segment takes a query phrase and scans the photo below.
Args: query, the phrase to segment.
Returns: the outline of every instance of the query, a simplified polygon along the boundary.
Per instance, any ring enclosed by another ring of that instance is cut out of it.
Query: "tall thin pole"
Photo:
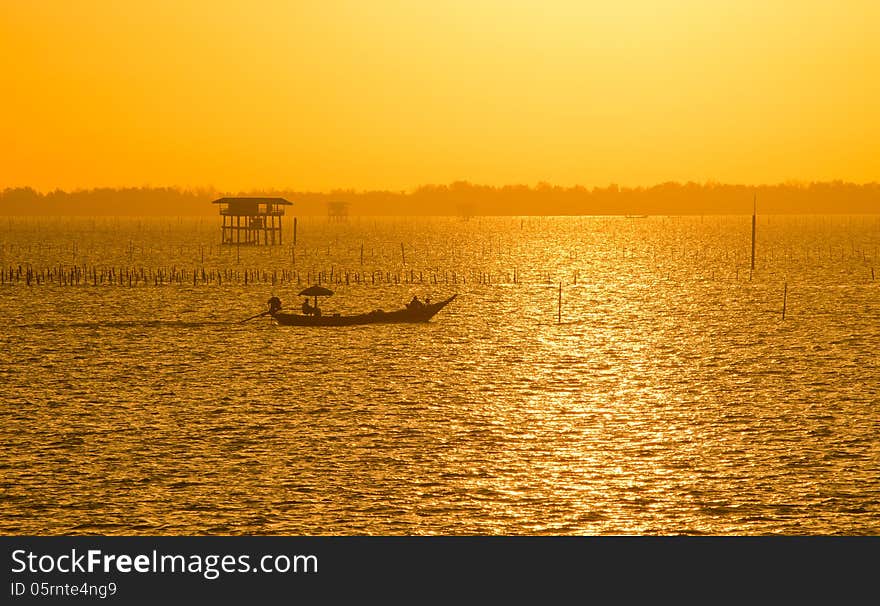
[[[752,225],[751,242],[751,270],[754,271],[755,267],[755,257],[756,235],[756,193],[755,195],[753,205]]]
[[[561,318],[562,296],[562,282],[559,283],[558,298],[558,323],[561,323]]]

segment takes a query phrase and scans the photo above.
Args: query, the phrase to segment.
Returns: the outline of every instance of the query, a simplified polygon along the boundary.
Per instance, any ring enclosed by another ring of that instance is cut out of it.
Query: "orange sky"
[[[855,0],[517,1],[325,1],[153,0],[141,3],[95,0],[1,0],[0,51],[3,67],[0,88],[0,188],[30,185],[40,190],[132,186],[214,187],[224,190],[271,188],[318,191],[339,188],[403,190],[423,184],[467,180],[481,184],[648,185],[669,180],[756,183],[842,179],[857,182],[880,181],[880,2]]]

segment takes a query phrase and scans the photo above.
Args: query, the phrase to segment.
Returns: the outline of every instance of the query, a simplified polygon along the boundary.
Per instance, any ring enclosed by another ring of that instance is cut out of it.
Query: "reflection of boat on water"
[[[278,324],[292,326],[342,326],[385,323],[422,323],[427,322],[442,309],[456,298],[456,294],[444,300],[434,303],[410,304],[406,308],[394,311],[375,310],[370,312],[351,315],[309,315],[293,313],[287,313],[276,310],[270,313]]]

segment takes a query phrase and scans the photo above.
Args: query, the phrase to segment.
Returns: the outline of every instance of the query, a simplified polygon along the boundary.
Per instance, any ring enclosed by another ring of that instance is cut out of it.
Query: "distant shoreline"
[[[425,185],[409,192],[340,190],[320,193],[289,191],[220,192],[209,189],[187,189],[167,187],[109,188],[41,193],[30,187],[8,188],[0,191],[0,216],[145,216],[202,217],[216,216],[217,208],[211,201],[224,196],[268,196],[284,198],[294,203],[287,211],[288,216],[327,216],[331,207],[343,216],[649,216],[751,215],[755,199],[758,214],[768,215],[823,214],[880,214],[880,183],[857,184],[833,181],[804,184],[748,185],[680,183],[670,182],[647,187],[563,187],[541,184],[534,187],[519,185],[496,187],[457,182],[447,185]]]

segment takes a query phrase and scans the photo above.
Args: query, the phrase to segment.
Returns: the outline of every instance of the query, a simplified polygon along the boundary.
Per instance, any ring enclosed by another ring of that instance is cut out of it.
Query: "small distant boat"
[[[279,325],[292,326],[344,326],[385,323],[425,323],[456,298],[457,293],[446,299],[435,303],[410,304],[403,309],[392,311],[375,310],[365,313],[350,315],[333,314],[329,315],[323,315],[288,313],[277,310],[268,312]]]
[[[640,214],[638,215],[626,215],[626,219],[630,219],[646,218],[649,216],[646,214]]]

